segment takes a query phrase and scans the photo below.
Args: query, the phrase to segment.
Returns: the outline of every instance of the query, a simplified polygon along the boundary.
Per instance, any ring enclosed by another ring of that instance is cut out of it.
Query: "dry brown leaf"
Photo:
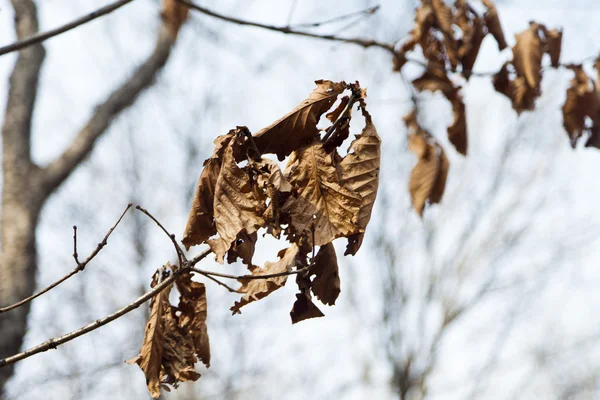
[[[316,297],[323,303],[329,305],[334,305],[340,293],[340,280],[338,270],[337,256],[332,242],[320,247],[320,248],[315,258],[314,263],[309,270],[309,275],[316,275],[312,282],[312,290]]]
[[[589,139],[587,145],[596,147],[597,134],[600,124],[600,97],[591,84],[589,78],[581,65],[572,65],[568,68],[574,71],[575,75],[571,82],[571,86],[567,89],[565,102],[563,106],[563,124],[569,136],[572,147],[576,146],[577,141],[588,129],[592,135]],[[592,125],[586,128],[586,117],[590,118]]]
[[[418,214],[421,216],[426,205],[440,202],[445,189],[446,180],[449,168],[449,163],[442,149],[427,132],[420,128],[416,119],[416,114],[414,111],[405,118],[405,123],[411,132],[409,136],[409,147],[418,157],[417,163],[411,173],[409,184],[409,189],[413,205]]]
[[[207,318],[207,308],[206,289],[203,283],[193,281],[190,274],[186,274],[176,281],[177,288],[180,293],[179,303],[177,309],[180,313],[178,320],[178,327],[184,335],[190,337],[194,346],[194,352],[200,361],[204,363],[206,367],[210,367],[210,348],[209,339],[206,322]]]
[[[455,95],[458,89],[454,85],[449,78],[443,64],[432,63],[430,62],[427,70],[418,78],[412,81],[413,86],[419,91],[427,90],[433,92],[437,90],[441,91],[446,98],[450,99]]]
[[[556,68],[560,65],[560,58],[562,43],[562,31],[554,29],[550,30],[544,30],[545,37],[546,39],[544,51],[550,55],[551,65]]]
[[[381,141],[374,126],[370,115],[363,108],[363,113],[366,120],[366,124],[363,130],[351,144],[347,155],[343,158],[339,164],[339,168],[342,186],[349,188],[360,195],[362,198],[362,202],[358,216],[357,224],[361,229],[366,229],[377,194],[379,180],[380,158],[381,153],[380,151]],[[346,251],[344,255],[350,254],[355,255],[362,243],[365,232],[360,232],[349,237]]]
[[[277,163],[268,159],[262,159],[259,161],[251,161],[251,167],[254,174],[259,188],[264,191],[269,200],[269,203],[263,217],[266,222],[267,231],[275,237],[279,237],[281,229],[280,217],[283,204],[293,189],[291,185],[284,176]]]
[[[480,47],[486,33],[484,29],[484,22],[480,17],[476,15],[466,29],[463,29],[463,33],[462,44],[458,51],[462,67],[462,75],[468,80],[472,74],[472,70],[479,52]]]
[[[181,27],[187,18],[189,8],[176,0],[162,0],[162,15],[168,27],[169,32],[174,41],[175,40]]]
[[[525,77],[520,76],[513,80],[511,80],[507,67],[508,63],[505,63],[499,72],[494,75],[493,80],[493,84],[496,90],[508,97],[511,101],[513,109],[519,113],[526,110],[533,110],[535,106],[535,98],[539,95],[539,91],[528,86],[525,80]]]
[[[216,185],[214,199],[214,217],[217,231],[220,237],[214,240],[209,240],[208,243],[215,254],[218,262],[223,263],[224,255],[230,249],[233,242],[244,229],[248,235],[255,232],[266,223],[262,217],[266,209],[265,199],[260,196],[246,172],[237,166],[233,154],[233,147],[237,144],[233,140],[225,151],[221,170]]]
[[[443,0],[432,0],[431,2],[436,20],[438,29],[448,36],[452,38],[454,33],[452,28],[453,22],[453,17],[451,8],[446,5]]]
[[[152,398],[157,400],[160,396],[160,390],[162,378],[162,364],[166,333],[165,322],[165,315],[170,313],[169,294],[172,288],[172,284],[153,297],[150,307],[150,317],[146,325],[144,341],[140,350],[140,354],[134,359],[126,361],[129,363],[137,363],[145,375],[148,389]]]
[[[459,153],[466,156],[467,152],[467,145],[468,141],[466,121],[465,106],[460,95],[457,95],[452,98],[453,120],[452,124],[448,127],[448,137],[451,142]]]
[[[324,315],[312,301],[310,296],[310,292],[307,291],[296,294],[297,299],[294,304],[290,314],[293,324],[308,319],[312,318],[323,317]]]
[[[227,260],[230,264],[236,261],[238,257],[241,259],[244,264],[248,266],[252,266],[252,258],[254,254],[255,250],[255,244],[257,240],[257,233],[248,234],[244,229],[238,235],[235,241],[227,253]]]
[[[287,275],[262,279],[240,279],[242,286],[239,290],[246,294],[230,308],[233,314],[239,314],[241,307],[252,302],[257,301],[267,296],[276,290],[284,286],[287,279]],[[289,248],[282,250],[278,253],[280,260],[276,262],[266,262],[264,268],[254,266],[251,271],[254,276],[262,275],[277,274],[291,271],[294,266],[303,266],[304,262],[301,257],[302,255],[297,244],[292,244]]]
[[[195,347],[193,339],[191,335],[182,333],[180,329],[175,307],[170,306],[168,312],[164,313],[165,333],[166,331],[162,361],[163,369],[161,375],[161,383],[162,387],[168,390],[167,385],[171,385],[176,388],[180,382],[195,381],[200,378],[200,374],[195,371],[194,364],[198,361],[195,351]]]
[[[339,237],[361,233],[365,230],[359,227],[359,214],[363,199],[359,194],[341,185],[337,170],[333,163],[333,158],[337,153],[327,154],[321,143],[317,141],[310,145],[294,152],[290,157],[284,174],[297,192],[297,196],[293,195],[289,197],[283,207],[282,212],[288,215],[290,227],[300,235],[304,233],[310,237],[314,227],[316,245],[324,245]]]
[[[541,67],[543,51],[543,44],[540,38],[539,33],[540,26],[532,21],[528,29],[515,35],[516,39],[516,43],[512,50],[513,54],[513,64],[519,76],[525,77],[526,82],[529,87],[539,91],[541,79]]]
[[[272,124],[258,132],[253,138],[260,153],[275,153],[281,161],[292,152],[312,142],[319,131],[316,126],[322,114],[328,110],[347,86],[345,82],[336,83],[326,80],[316,80],[317,87],[302,103],[289,113]]]
[[[214,191],[220,171],[223,155],[225,149],[235,134],[234,129],[227,134],[219,136],[215,140],[215,149],[211,157],[204,162],[204,167],[199,179],[186,226],[183,236],[182,242],[188,250],[191,246],[200,244],[213,235],[217,233],[214,221],[213,214]]]
[[[409,40],[401,46],[401,52],[402,54],[412,50],[416,44],[420,43],[425,35],[428,34],[429,29],[435,21],[435,17],[433,9],[430,5],[423,2],[415,11],[415,19],[413,28],[411,31]]]
[[[491,0],[482,0],[487,9],[487,10],[484,16],[486,26],[488,30],[492,35],[496,41],[498,45],[498,49],[501,51],[507,47],[507,45],[496,8]]]
[[[333,122],[338,119],[341,114],[347,105],[349,101],[349,96],[343,96],[340,102],[336,108],[332,111],[327,114],[326,113],[326,118],[331,122]]]

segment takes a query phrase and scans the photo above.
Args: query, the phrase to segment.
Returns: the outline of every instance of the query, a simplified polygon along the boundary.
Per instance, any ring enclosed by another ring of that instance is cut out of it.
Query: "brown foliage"
[[[139,355],[127,363],[137,363],[145,374],[148,388],[152,398],[156,399],[160,397],[160,389],[169,390],[168,384],[176,388],[180,382],[193,381],[197,380],[201,375],[195,371],[194,365],[199,359],[208,367],[210,363],[210,350],[206,322],[207,310],[205,289],[204,284],[192,281],[189,274],[180,278],[176,284],[181,296],[177,307],[172,306],[169,302],[169,294],[173,285],[169,286],[154,297],[150,305],[151,311],[150,317],[146,326],[145,336]],[[160,277],[157,272],[153,279],[153,286],[159,281]]]
[[[415,110],[405,117],[405,122],[409,130],[409,147],[417,156],[417,163],[411,173],[409,184],[409,190],[411,195],[413,206],[421,217],[426,205],[440,202],[444,192],[446,180],[449,168],[449,164],[442,148],[433,138],[430,134],[422,129],[418,124]]]

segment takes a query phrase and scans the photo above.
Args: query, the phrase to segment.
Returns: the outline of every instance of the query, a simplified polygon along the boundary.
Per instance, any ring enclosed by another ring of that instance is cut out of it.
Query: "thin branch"
[[[94,113],[72,142],[58,158],[42,170],[42,183],[45,194],[48,195],[60,185],[91,152],[95,143],[107,129],[115,118],[135,102],[142,91],[152,85],[158,73],[165,65],[169,57],[175,40],[172,36],[165,20],[159,28],[154,49],[152,53],[122,85],[116,89],[112,93],[102,104],[95,108]]]
[[[191,270],[202,275],[207,277],[214,276],[229,279],[242,280],[246,280],[265,279],[278,277],[291,275],[300,274],[308,270],[312,263],[302,268],[292,271],[288,271],[277,273],[261,275],[235,275],[227,274],[204,270],[197,268],[192,268]]]
[[[75,20],[59,27],[45,32],[38,33],[0,48],[0,56],[4,55],[11,52],[16,51],[35,44],[40,43],[48,39],[66,32],[91,21],[109,13],[133,1],[134,0],[119,0]]]
[[[151,214],[147,210],[143,208],[139,205],[136,205],[136,209],[140,211],[149,217],[152,221],[156,223],[163,232],[168,236],[174,247],[177,254],[180,268],[182,267],[187,260],[183,251],[175,239],[175,235],[168,232],[164,226]]]
[[[76,226],[73,227],[74,231],[74,252],[73,256],[76,262],[77,266],[69,273],[50,285],[39,292],[18,302],[8,306],[0,308],[0,314],[11,310],[23,305],[48,292],[81,271],[83,271],[86,266],[107,244],[107,240],[123,218],[132,205],[133,204],[128,204],[128,205],[114,225],[110,229],[101,242],[97,246],[95,250],[82,262],[78,261],[76,236],[77,228]]]
[[[348,101],[343,111],[330,127],[327,129],[325,134],[323,138],[324,145],[328,145],[336,137],[332,135],[337,128],[343,123],[350,119],[350,113],[354,104],[360,98],[359,94],[353,92]]]
[[[248,21],[220,14],[201,6],[195,4],[187,0],[176,0],[190,8],[212,17],[225,21],[241,25],[251,26],[265,29],[282,33],[333,41],[356,44],[366,48],[371,47],[378,47],[384,49],[393,54],[396,55],[393,45],[368,39],[356,38],[343,38],[332,35],[322,34],[318,34],[302,31],[286,26],[276,26]]]
[[[379,9],[381,5],[378,5],[361,10],[353,12],[335,17],[330,19],[318,22],[309,23],[295,24],[288,26],[295,29],[300,28],[304,28],[319,27],[324,25],[339,22],[351,18],[358,16],[370,16],[375,14]]]
[[[31,348],[22,352],[0,360],[0,367],[10,365],[39,353],[53,349],[76,338],[99,328],[111,322],[132,311],[155,296],[175,281],[179,276],[190,271],[193,266],[192,262],[187,262],[185,267],[173,272],[169,277],[159,283],[151,290],[147,292],[132,303],[108,316],[97,320],[76,330],[59,337],[50,339],[39,345]],[[207,250],[195,258],[196,262],[200,261],[211,253],[211,250]]]
[[[227,289],[229,292],[234,293],[242,293],[238,290],[234,289],[228,285],[212,276],[208,274],[204,274],[200,272],[196,271],[197,272],[204,276],[208,279]]]

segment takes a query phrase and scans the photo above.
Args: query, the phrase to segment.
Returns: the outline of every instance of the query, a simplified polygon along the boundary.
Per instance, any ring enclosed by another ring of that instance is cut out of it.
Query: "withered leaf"
[[[591,81],[583,69],[582,65],[572,65],[568,67],[574,71],[575,75],[571,82],[571,86],[567,89],[565,102],[563,106],[563,124],[569,136],[572,147],[575,148],[577,141],[588,129],[592,134],[586,145],[595,146],[600,126],[600,96],[591,86]],[[592,125],[586,128],[586,117],[590,118]]]
[[[413,206],[419,215],[421,216],[426,205],[440,202],[445,189],[446,180],[449,168],[449,164],[441,146],[434,141],[433,137],[419,127],[416,118],[414,111],[405,118],[406,124],[412,132],[409,136],[409,147],[418,157],[417,163],[411,173],[409,184],[409,190],[411,195]]]
[[[324,315],[312,301],[310,296],[310,292],[305,291],[297,294],[296,295],[297,300],[296,300],[290,313],[291,318],[293,324],[308,319],[312,318],[323,317]]]
[[[160,396],[160,388],[162,377],[162,363],[166,332],[165,316],[170,313],[169,294],[173,285],[170,285],[158,294],[152,299],[150,316],[145,329],[145,337],[139,355],[134,359],[126,361],[130,364],[137,363],[144,373],[146,377],[148,389],[152,398],[157,400]]]
[[[255,244],[257,240],[257,233],[248,234],[244,229],[238,235],[235,241],[227,253],[227,260],[230,264],[236,261],[238,257],[240,258],[245,265],[250,266],[252,265],[252,258],[254,254],[255,250]]]
[[[438,28],[446,35],[452,37],[453,35],[453,31],[452,27],[453,21],[453,17],[451,8],[446,5],[443,0],[433,0],[431,1]]]
[[[314,263],[309,270],[310,275],[316,275],[312,282],[312,291],[319,300],[325,304],[333,306],[340,293],[340,280],[338,270],[337,256],[332,242],[320,247],[320,248],[315,258]]]
[[[190,274],[186,274],[176,281],[177,288],[180,293],[179,303],[177,309],[180,313],[178,320],[178,326],[183,335],[191,337],[194,348],[194,352],[200,361],[204,363],[206,367],[210,367],[210,357],[211,359],[208,331],[206,323],[207,317],[207,306],[206,289],[204,284],[199,282],[193,281]]]
[[[234,136],[234,132],[232,129],[228,134],[219,136],[215,141],[215,149],[212,156],[204,162],[204,167],[199,179],[189,216],[183,236],[182,242],[188,250],[192,245],[197,245],[202,243],[211,236],[217,233],[213,216],[213,205],[215,188],[220,171],[224,150]]]
[[[496,90],[508,97],[511,101],[513,109],[519,113],[526,110],[533,110],[535,106],[535,99],[539,94],[538,90],[530,87],[526,82],[525,77],[520,76],[513,80],[511,80],[507,66],[509,63],[505,63],[499,72],[494,75],[493,80],[493,84]]]
[[[281,161],[293,151],[310,143],[318,133],[317,124],[321,115],[329,109],[346,87],[346,82],[334,82],[326,80],[316,80],[317,87],[302,103],[289,113],[272,124],[256,133],[253,137],[260,154],[275,153]]]
[[[236,141],[232,141],[225,151],[222,165],[215,189],[214,202],[214,214],[216,229],[220,237],[214,240],[209,240],[208,243],[215,254],[218,261],[222,263],[226,252],[230,249],[233,242],[241,231],[245,230],[248,235],[257,231],[265,222],[262,216],[266,208],[264,199],[260,198],[246,172],[237,166],[233,154],[233,147]]]
[[[556,68],[560,65],[560,58],[562,43],[562,31],[553,29],[551,30],[544,30],[546,41],[544,51],[550,55],[551,65]]]
[[[188,14],[189,8],[176,0],[162,0],[162,18],[166,21],[170,35],[175,40],[181,27],[185,21]]]
[[[285,175],[298,194],[289,197],[283,207],[282,212],[287,214],[291,228],[299,234],[305,233],[310,236],[314,228],[316,245],[324,245],[341,236],[347,237],[365,231],[359,225],[359,215],[363,200],[359,194],[341,184],[337,169],[332,162],[336,153],[327,154],[321,143],[317,141],[312,144],[296,151],[291,155],[285,170]]]
[[[507,45],[496,8],[491,0],[482,0],[487,9],[487,10],[484,16],[486,26],[488,30],[492,35],[496,41],[498,45],[498,49],[501,50],[505,49]]]
[[[465,106],[460,95],[457,95],[452,98],[453,120],[452,124],[448,127],[448,137],[451,143],[453,144],[457,151],[463,155],[467,155],[467,145],[468,141],[466,121]]]
[[[364,230],[367,226],[376,197],[378,188],[380,163],[380,151],[381,141],[374,126],[370,115],[363,109],[366,122],[364,129],[351,144],[347,155],[343,158],[339,164],[339,168],[342,186],[347,187],[359,194],[363,198],[358,216],[357,225]],[[348,237],[348,243],[346,251],[344,255],[350,254],[355,255],[362,243],[365,232],[361,232]]]
[[[242,286],[240,290],[244,295],[240,300],[235,302],[231,309],[234,315],[240,313],[240,309],[247,304],[261,299],[267,296],[276,290],[284,286],[287,279],[287,275],[261,279],[240,279]],[[302,260],[299,248],[296,244],[292,244],[289,248],[282,250],[278,253],[280,260],[276,262],[266,262],[264,268],[254,266],[251,271],[253,276],[276,274],[291,271],[294,266],[303,266],[306,260]]]
[[[433,92],[437,90],[441,91],[447,99],[454,96],[458,89],[454,85],[448,77],[444,65],[430,62],[426,71],[418,78],[412,81],[413,86],[419,91],[427,90]]]
[[[327,114],[326,113],[326,118],[331,122],[333,122],[338,119],[341,114],[347,105],[349,100],[349,96],[343,96],[340,102],[336,108],[332,111]]]
[[[163,369],[161,373],[161,386],[168,389],[167,385],[171,385],[176,388],[180,382],[195,381],[200,378],[200,374],[195,371],[194,365],[197,361],[196,351],[193,337],[188,334],[184,334],[180,329],[175,307],[170,306],[168,311],[164,315],[165,331],[166,331],[162,361]]]
[[[263,190],[270,201],[263,216],[266,222],[267,231],[275,237],[279,237],[281,229],[280,217],[283,204],[293,189],[291,185],[284,176],[278,165],[274,161],[263,158],[259,161],[251,161],[251,166],[256,176],[256,180],[259,188]]]
[[[462,44],[458,51],[458,55],[461,61],[463,77],[468,80],[472,74],[472,70],[478,55],[480,47],[486,33],[484,30],[484,21],[478,16],[472,19],[470,24],[463,28],[463,33]]]
[[[529,87],[538,90],[540,86],[541,78],[541,67],[543,51],[542,42],[539,35],[539,25],[532,22],[527,30],[515,35],[516,39],[516,43],[512,50],[513,54],[513,64],[519,76],[525,77],[526,82]]]

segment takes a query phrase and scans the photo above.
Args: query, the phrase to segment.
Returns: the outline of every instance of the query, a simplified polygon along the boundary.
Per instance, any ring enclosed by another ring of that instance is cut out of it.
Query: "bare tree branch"
[[[8,306],[0,308],[0,314],[11,310],[23,305],[48,292],[84,269],[89,262],[107,245],[107,241],[109,237],[121,221],[126,213],[133,204],[129,204],[123,212],[115,224],[110,229],[101,242],[97,246],[95,250],[82,262],[78,261],[76,238],[76,233],[77,227],[73,226],[74,232],[74,251],[73,256],[77,265],[72,271],[58,280],[37,293],[26,298],[18,302]]]
[[[0,47],[0,56],[1,56],[14,51],[20,50],[31,45],[40,43],[48,39],[73,29],[86,23],[98,18],[111,12],[133,1],[134,0],[119,0],[66,24],[54,29],[44,32],[35,34],[31,34],[27,37],[5,46]]]
[[[252,26],[282,33],[333,41],[356,44],[366,48],[371,47],[378,47],[386,50],[396,56],[396,53],[392,44],[380,42],[374,40],[358,38],[343,38],[331,35],[322,35],[303,31],[299,31],[287,26],[276,26],[248,21],[223,15],[210,10],[204,7],[195,4],[187,0],[176,0],[192,9],[221,20],[241,25]]]
[[[22,352],[0,360],[0,368],[17,362],[39,353],[47,351],[51,349],[55,349],[59,346],[87,333],[99,328],[117,319],[139,307],[139,306],[158,294],[183,274],[189,272],[193,266],[193,261],[198,262],[210,254],[212,250],[207,250],[198,256],[192,261],[186,263],[185,267],[177,270],[158,284],[151,290],[147,292],[132,303],[108,316],[97,320],[94,322],[62,336],[50,339],[39,345]]]
[[[84,158],[90,154],[96,141],[107,129],[115,117],[127,108],[132,105],[142,91],[152,85],[157,74],[166,63],[175,40],[169,32],[168,26],[164,21],[160,27],[153,52],[149,57],[135,72],[132,76],[111,94],[105,102],[96,108],[94,114],[65,151],[54,161],[42,171],[43,183],[46,195],[50,194],[54,190],[68,177]]]

